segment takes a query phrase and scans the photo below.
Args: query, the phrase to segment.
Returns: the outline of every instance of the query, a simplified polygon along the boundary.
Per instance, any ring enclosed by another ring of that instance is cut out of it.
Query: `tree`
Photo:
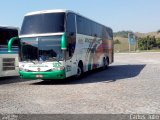
[[[160,47],[160,38],[157,38],[156,40],[156,44],[159,49]]]
[[[121,44],[121,43],[117,38],[114,42],[114,44]]]
[[[140,38],[138,41],[138,46],[140,50],[150,50],[157,46],[156,40],[155,36],[148,36],[146,37]]]
[[[131,31],[118,31],[120,32],[116,32],[112,35],[114,35],[114,37],[119,37],[128,38],[128,33],[134,33]]]
[[[147,50],[147,42],[146,38],[139,38],[138,43],[138,48],[141,50]]]

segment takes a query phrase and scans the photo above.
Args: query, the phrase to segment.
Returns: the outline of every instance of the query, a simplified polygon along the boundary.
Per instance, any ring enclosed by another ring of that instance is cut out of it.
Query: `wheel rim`
[[[103,59],[103,67],[105,68],[107,64],[107,63],[106,59]]]
[[[80,76],[82,73],[82,71],[80,67],[78,66],[77,76]]]

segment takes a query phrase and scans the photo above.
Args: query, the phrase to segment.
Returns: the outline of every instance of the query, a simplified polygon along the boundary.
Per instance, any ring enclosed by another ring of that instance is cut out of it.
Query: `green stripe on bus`
[[[55,70],[57,71],[45,72],[33,72],[19,71],[20,77],[24,79],[42,79],[44,80],[47,79],[45,80],[50,79],[62,79],[66,78],[65,71],[66,70]]]

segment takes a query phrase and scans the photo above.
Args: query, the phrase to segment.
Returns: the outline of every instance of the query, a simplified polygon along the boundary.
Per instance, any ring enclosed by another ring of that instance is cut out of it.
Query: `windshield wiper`
[[[38,64],[38,60],[33,60],[35,61],[31,60],[27,60],[30,62],[34,64],[36,64],[36,61]]]
[[[59,64],[60,63],[58,58],[56,57],[52,57],[52,59],[56,60]]]

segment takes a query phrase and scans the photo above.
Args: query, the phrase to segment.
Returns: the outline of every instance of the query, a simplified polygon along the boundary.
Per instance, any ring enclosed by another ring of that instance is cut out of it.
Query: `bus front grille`
[[[3,58],[2,62],[3,66],[3,69],[1,70],[6,71],[11,70],[15,70],[15,58]]]

